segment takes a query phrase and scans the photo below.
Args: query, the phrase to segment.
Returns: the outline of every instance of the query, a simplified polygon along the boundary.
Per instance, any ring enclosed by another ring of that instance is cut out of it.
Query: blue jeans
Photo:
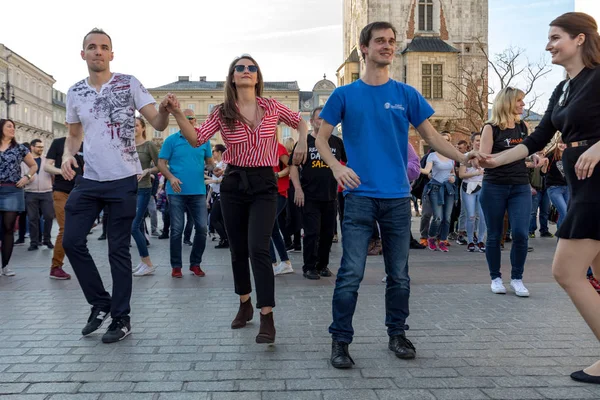
[[[343,254],[336,281],[332,304],[333,321],[329,328],[333,340],[348,343],[352,342],[354,331],[352,325],[352,320],[356,305],[359,287],[364,275],[368,247],[373,231],[373,222],[378,221],[381,231],[384,261],[387,278],[385,299],[386,309],[386,317],[385,322],[390,336],[403,333],[405,329],[405,322],[409,315],[410,279],[408,273],[408,260],[410,236],[410,198],[390,199],[380,199],[347,194],[346,198],[342,234]]]
[[[547,188],[547,192],[553,205],[555,206],[559,214],[558,222],[557,223],[557,227],[560,227],[568,210],[568,204],[570,200],[570,194],[568,186],[551,186]]]
[[[477,238],[482,242],[486,234],[487,229],[480,202],[481,190],[475,193],[469,194],[462,190],[461,189],[462,203],[466,210],[467,217],[468,217],[466,226],[467,236],[469,243],[475,243],[474,234],[477,216],[479,216],[479,224],[477,230]]]
[[[275,264],[277,261],[274,245],[277,249],[281,261],[288,261],[289,259],[284,241],[280,229],[278,218],[282,211],[286,208],[287,202],[287,198],[279,194],[278,193],[277,208],[277,216],[275,220],[270,243],[270,255],[272,263]]]
[[[481,191],[480,200],[487,227],[486,257],[490,274],[492,280],[501,277],[500,269],[501,265],[501,254],[500,241],[502,237],[504,216],[507,210],[512,233],[513,240],[510,257],[512,267],[511,274],[511,279],[522,279],[528,246],[528,226],[531,207],[531,192],[529,184],[511,185],[498,185],[484,181]]]
[[[545,233],[549,231],[548,225],[548,221],[550,210],[550,199],[547,190],[537,191],[536,195],[532,195],[532,201],[531,214],[529,228],[529,233],[534,233],[537,229],[537,212],[539,207],[540,233]]]
[[[149,256],[144,229],[144,217],[150,200],[152,188],[138,188],[136,212],[136,215],[132,224],[132,235],[136,243],[140,257],[144,258]]]
[[[432,186],[429,193],[430,202],[433,213],[433,217],[430,224],[428,235],[429,238],[434,238],[439,237],[440,240],[447,240],[450,226],[450,221],[454,204],[454,196],[447,193],[442,186]],[[444,196],[444,204],[440,204],[441,201],[440,196]]]
[[[193,219],[194,226],[196,230],[190,255],[190,266],[200,265],[206,245],[207,228],[206,195],[168,195],[171,224],[170,249],[170,261],[172,268],[182,267],[182,235],[184,228],[184,216],[186,209]]]

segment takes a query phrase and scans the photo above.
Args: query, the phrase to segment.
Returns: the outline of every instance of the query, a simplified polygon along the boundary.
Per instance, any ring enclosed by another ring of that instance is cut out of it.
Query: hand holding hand
[[[26,177],[22,177],[16,184],[17,189],[18,188],[22,188],[27,185],[30,181],[30,179]]]
[[[292,165],[301,165],[305,163],[307,155],[307,145],[306,141],[303,142],[299,140],[294,150],[292,163],[294,164]]]

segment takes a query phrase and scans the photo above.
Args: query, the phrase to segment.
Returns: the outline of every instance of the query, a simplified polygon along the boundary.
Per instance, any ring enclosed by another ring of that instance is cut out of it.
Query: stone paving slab
[[[453,245],[449,254],[423,250],[411,252],[412,294],[408,336],[417,347],[417,360],[401,361],[388,351],[384,317],[383,259],[370,256],[354,320],[355,342],[349,347],[357,366],[347,371],[336,370],[329,365],[331,306],[334,278],[313,282],[302,279],[300,272],[277,278],[275,320],[278,331],[276,345],[257,345],[253,341],[258,329],[258,312],[247,328],[233,331],[228,327],[237,308],[227,252],[208,247],[203,265],[208,275],[202,279],[187,275],[182,280],[171,280],[168,267],[168,242],[152,239],[150,250],[160,268],[154,276],[135,279],[132,303],[132,335],[122,342],[110,345],[100,343],[101,332],[82,339],[79,332],[90,312],[76,281],[52,281],[46,277],[50,251],[27,252],[25,247],[17,247],[12,265],[18,276],[0,278],[0,400],[27,399],[145,399],[257,400],[402,399],[600,399],[600,388],[571,381],[568,374],[600,359],[600,346],[561,289],[552,280],[550,269],[555,240],[535,239],[530,242],[537,249],[529,256],[525,278],[532,295],[527,300],[510,294],[502,296],[490,293],[484,255],[467,253],[462,246]],[[97,232],[89,236],[90,249],[98,263],[104,281],[110,287],[105,242],[96,241]],[[338,243],[332,251],[332,270],[336,272],[341,249]],[[301,266],[301,254],[291,253],[292,263]]]

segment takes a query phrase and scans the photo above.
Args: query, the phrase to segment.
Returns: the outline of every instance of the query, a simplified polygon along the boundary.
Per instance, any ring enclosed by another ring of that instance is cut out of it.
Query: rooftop
[[[196,81],[191,81],[188,76],[180,76],[178,80],[174,82],[161,86],[148,89],[151,90],[180,91],[220,91],[224,90],[225,81],[208,81],[203,77]],[[297,81],[273,81],[271,82],[264,82],[264,91],[300,91]]]
[[[418,36],[412,39],[412,40],[402,52],[402,54],[409,52],[451,52],[458,53],[459,50],[451,46],[444,41],[438,37],[426,37]]]

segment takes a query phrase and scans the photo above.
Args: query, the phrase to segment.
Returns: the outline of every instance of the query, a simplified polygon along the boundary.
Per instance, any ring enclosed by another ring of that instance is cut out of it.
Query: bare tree
[[[449,80],[448,82],[454,90],[456,97],[454,106],[463,116],[463,129],[468,131],[479,130],[488,117],[488,107],[492,104],[489,100],[497,91],[489,84],[490,80],[488,74],[491,72],[499,82],[499,90],[509,86],[516,86],[524,91],[528,103],[528,107],[525,112],[525,118],[529,117],[533,108],[541,96],[533,90],[538,80],[552,70],[544,58],[532,63],[525,54],[525,50],[517,47],[510,47],[492,57],[488,53],[484,44],[477,38],[477,47],[483,54],[488,63],[485,67],[474,61],[469,64],[464,62],[459,65],[459,76]]]

